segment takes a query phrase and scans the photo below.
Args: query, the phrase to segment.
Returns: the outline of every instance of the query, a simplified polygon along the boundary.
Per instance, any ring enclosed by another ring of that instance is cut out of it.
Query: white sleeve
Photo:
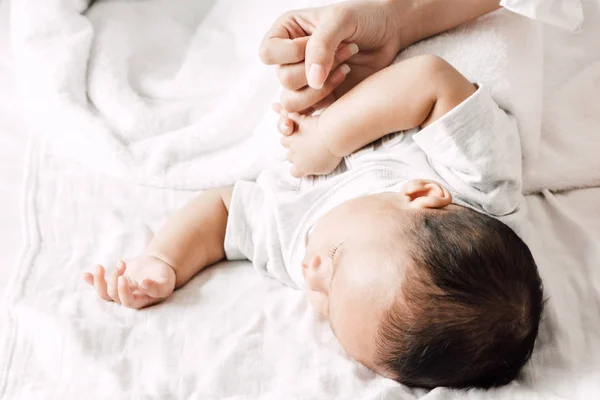
[[[513,12],[538,21],[559,27],[568,31],[575,32],[579,30],[584,20],[581,0],[503,0],[499,2],[501,6]]]
[[[285,266],[274,201],[259,183],[244,181],[239,181],[234,186],[230,204],[224,244],[225,255],[228,260],[236,260],[247,259],[251,261],[255,270],[264,276],[276,279],[282,283],[291,286],[295,286],[290,277]]]
[[[425,153],[431,166],[445,182],[453,195],[470,206],[496,217],[506,216],[515,212],[521,203],[522,193],[522,168],[520,139],[515,119],[499,107],[491,97],[485,87],[480,87],[474,94],[441,118],[414,135],[413,139]]]
[[[240,260],[247,259],[252,261],[255,257],[255,241],[253,236],[258,233],[260,221],[260,215],[264,201],[264,192],[260,186],[253,182],[240,181],[235,184],[230,202],[229,211],[224,244],[225,253],[227,260]]]

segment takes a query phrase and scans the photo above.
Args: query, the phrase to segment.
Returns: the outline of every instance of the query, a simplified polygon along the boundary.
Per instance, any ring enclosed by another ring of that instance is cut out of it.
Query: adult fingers
[[[314,89],[321,89],[325,84],[330,71],[332,70],[335,54],[338,47],[342,42],[353,34],[354,20],[353,14],[346,8],[331,7],[326,15],[315,28],[306,45],[305,64],[307,80],[310,87]]]
[[[297,90],[307,86],[306,70],[303,62],[293,64],[287,64],[281,65],[277,67],[277,76],[280,83],[285,89],[292,90]]]
[[[328,96],[321,100],[313,106],[303,112],[303,114],[307,115],[311,115],[315,112],[324,109],[328,107],[335,102],[336,99],[333,93],[330,93]]]
[[[122,260],[118,262],[117,267],[113,271],[107,281],[107,290],[108,294],[113,301],[120,303],[120,300],[118,290],[118,279],[124,272],[126,268],[125,264]]]
[[[279,65],[277,69],[278,78],[281,84],[285,89],[292,90],[298,90],[308,85],[305,65],[304,61],[299,63],[283,65]],[[353,43],[349,44],[341,44],[335,54],[335,57],[331,68],[332,70],[338,67],[339,65],[358,53],[359,49],[357,45]]]
[[[99,297],[103,299],[108,301],[112,301],[111,297],[108,295],[107,288],[107,283],[105,279],[105,270],[102,265],[96,265],[96,269],[94,277],[93,283],[95,290]]]
[[[335,70],[320,89],[315,89],[308,87],[298,91],[283,90],[280,101],[282,106],[289,112],[300,112],[313,106],[323,99],[330,95],[333,91],[336,88],[345,80],[347,75],[350,71],[350,67],[346,64],[342,64]]]
[[[287,32],[278,28],[269,31],[262,41],[259,52],[259,56],[262,62],[267,65],[284,64],[290,64],[297,63],[304,60],[306,47],[309,37],[305,36],[294,38],[290,38]]]

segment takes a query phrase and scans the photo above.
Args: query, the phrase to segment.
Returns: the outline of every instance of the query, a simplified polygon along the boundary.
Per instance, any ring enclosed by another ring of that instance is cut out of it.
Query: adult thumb
[[[306,46],[305,63],[307,80],[310,87],[314,89],[321,89],[323,86],[332,68],[336,52],[339,46],[342,42],[350,37],[353,25],[345,13],[339,12],[323,20],[316,26],[310,37]]]

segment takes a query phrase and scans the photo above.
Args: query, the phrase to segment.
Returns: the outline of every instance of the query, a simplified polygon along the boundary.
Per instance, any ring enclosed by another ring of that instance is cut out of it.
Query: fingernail
[[[349,53],[350,51],[350,56],[352,56],[358,53],[359,52],[359,48],[357,44],[353,43],[352,43],[347,46]]]
[[[98,264],[97,266],[96,264],[96,273],[99,274],[102,272],[103,268],[102,266]]]
[[[309,68],[308,81],[309,86],[314,89],[322,89],[326,76],[325,75],[325,71],[322,65],[318,64],[311,64]]]
[[[332,76],[332,82],[335,86],[336,85],[342,82],[350,71],[350,67],[346,64],[342,64],[339,68],[338,73],[337,71],[333,78]]]
[[[288,128],[289,130],[289,125],[286,123],[281,123],[279,127],[281,133],[287,132]]]
[[[336,58],[341,62],[348,60],[351,57],[359,52],[359,50],[358,46],[354,43],[349,43],[351,44],[346,44],[340,47],[338,51],[336,53]]]

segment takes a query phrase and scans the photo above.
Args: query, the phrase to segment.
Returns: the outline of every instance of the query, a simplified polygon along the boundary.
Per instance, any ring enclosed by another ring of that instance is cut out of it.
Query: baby
[[[162,301],[204,268],[223,259],[250,259],[259,272],[291,287],[304,289],[316,311],[326,319],[347,354],[384,376],[412,386],[490,387],[506,384],[515,378],[532,353],[543,305],[542,284],[528,246],[501,219],[518,231],[523,208],[520,141],[515,121],[493,101],[486,88],[472,84],[448,63],[435,56],[420,56],[392,65],[363,81],[318,116],[289,115],[295,122],[293,134],[281,137],[293,167],[288,164],[263,172],[255,182],[238,182],[233,188],[207,189],[167,221],[140,257],[119,265],[108,277],[102,265],[83,276],[101,298],[137,309]]]

